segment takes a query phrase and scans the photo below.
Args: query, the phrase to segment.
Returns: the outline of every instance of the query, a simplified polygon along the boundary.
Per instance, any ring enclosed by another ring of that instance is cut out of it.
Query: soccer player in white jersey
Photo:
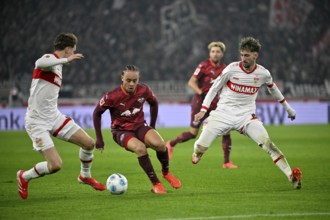
[[[296,116],[295,110],[291,107],[273,81],[270,72],[262,66],[256,63],[261,46],[258,40],[251,37],[241,39],[239,50],[240,50],[241,62],[233,62],[224,69],[222,75],[217,78],[204,99],[200,112],[195,115],[195,121],[201,120],[208,109],[213,99],[220,90],[218,104],[216,110],[211,111],[208,121],[199,138],[194,145],[194,151],[192,157],[192,163],[197,164],[203,155],[217,136],[223,135],[234,129],[249,137],[254,141],[265,151],[269,154],[274,162],[287,177],[295,189],[301,189],[301,171],[297,167],[292,170],[283,154],[275,145],[270,138],[264,126],[258,119],[256,115],[256,99],[259,89],[262,85],[266,85],[270,94],[280,102],[287,112],[290,119],[294,120]]]
[[[84,58],[81,53],[75,53],[77,42],[77,37],[71,33],[64,33],[57,36],[54,42],[54,53],[44,55],[36,61],[31,84],[30,93],[25,121],[25,128],[33,143],[34,150],[40,152],[45,160],[36,164],[30,169],[26,171],[20,169],[17,173],[18,191],[22,199],[26,199],[28,195],[28,184],[31,179],[38,178],[48,174],[53,174],[60,170],[62,166],[62,160],[54,144],[50,135],[68,142],[78,145],[80,149],[79,155],[81,163],[81,170],[77,180],[81,183],[88,184],[97,190],[105,190],[106,187],[92,178],[90,170],[92,164],[95,141],[70,118],[62,114],[57,107],[57,103],[62,80],[62,68],[63,64],[68,64],[74,60]]]

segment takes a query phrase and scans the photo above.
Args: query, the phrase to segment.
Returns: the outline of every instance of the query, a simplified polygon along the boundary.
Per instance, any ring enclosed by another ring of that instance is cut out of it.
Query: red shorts
[[[116,130],[112,130],[113,140],[118,144],[126,149],[127,149],[127,144],[130,139],[134,137],[138,139],[143,142],[144,142],[145,136],[148,131],[153,128],[145,124],[143,125],[134,131]]]

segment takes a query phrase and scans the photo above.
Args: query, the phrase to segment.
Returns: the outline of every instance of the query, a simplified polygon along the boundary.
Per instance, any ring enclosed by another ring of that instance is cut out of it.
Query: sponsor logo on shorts
[[[123,142],[125,138],[125,133],[124,133],[120,135],[120,143],[124,143]]]
[[[36,137],[35,142],[38,147],[43,147],[43,142],[41,138],[37,138]]]

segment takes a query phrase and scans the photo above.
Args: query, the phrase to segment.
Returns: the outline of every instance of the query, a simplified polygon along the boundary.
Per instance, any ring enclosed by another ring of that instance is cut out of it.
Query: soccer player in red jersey
[[[27,111],[25,119],[25,127],[28,134],[33,142],[33,146],[34,150],[40,152],[46,161],[37,163],[34,167],[26,171],[20,169],[17,173],[18,191],[22,199],[26,199],[28,195],[28,184],[30,180],[41,177],[47,174],[53,174],[60,170],[62,166],[62,161],[58,152],[50,135],[65,141],[78,145],[80,149],[79,155],[81,163],[81,170],[78,178],[78,182],[90,185],[97,190],[105,190],[106,188],[103,184],[98,182],[92,177],[90,172],[94,155],[93,153],[94,149],[95,141],[71,119],[62,114],[57,107],[57,103],[62,81],[62,66],[75,60],[84,58],[81,53],[75,53],[76,47],[78,41],[76,36],[71,33],[64,33],[57,36],[54,42],[54,53],[45,54],[36,61],[35,68],[33,74]]]
[[[127,65],[121,75],[122,84],[111,91],[107,92],[100,100],[95,109],[93,115],[93,119],[96,136],[96,147],[101,150],[105,148],[101,128],[101,124],[102,114],[108,109],[111,116],[111,131],[115,142],[127,150],[136,154],[138,159],[139,164],[150,180],[153,186],[151,192],[158,194],[165,194],[166,191],[156,174],[148,154],[147,147],[155,150],[158,159],[162,167],[162,176],[171,184],[173,188],[181,188],[181,182],[169,172],[169,161],[167,149],[164,140],[155,129],[156,121],[158,114],[158,101],[152,90],[146,84],[139,84],[140,73],[138,68],[133,65]],[[146,124],[143,108],[145,102],[149,103],[151,116],[150,125]]]
[[[222,57],[223,58],[225,50],[225,44],[221,42],[212,42],[208,45],[209,55],[209,59],[204,61],[200,63],[191,77],[188,82],[188,85],[193,89],[195,93],[192,99],[191,106],[191,116],[190,129],[188,132],[184,132],[180,134],[173,140],[167,141],[166,145],[168,149],[170,160],[172,157],[172,153],[177,143],[182,143],[187,141],[196,137],[203,122],[209,115],[210,111],[214,110],[217,106],[218,98],[216,97],[213,101],[209,109],[203,118],[199,122],[194,121],[194,116],[200,111],[202,103],[208,91],[217,77],[222,74],[223,69],[227,66],[221,62]],[[229,160],[231,148],[231,138],[229,133],[224,135],[222,139],[222,146],[224,153],[224,161],[223,168],[236,168],[238,167]]]

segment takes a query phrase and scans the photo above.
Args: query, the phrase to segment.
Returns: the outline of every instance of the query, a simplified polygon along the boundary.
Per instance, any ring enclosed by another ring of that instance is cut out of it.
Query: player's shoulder
[[[263,66],[259,64],[256,64],[257,66],[256,70],[259,72],[264,73],[262,74],[270,75],[270,71],[266,68]]]
[[[241,68],[240,67],[240,62],[236,61],[238,62],[232,62],[227,65],[224,70],[225,71],[233,70]]]
[[[143,83],[139,83],[137,86],[137,91],[139,92],[143,92],[141,93],[148,91],[152,91],[152,90],[148,85]]]
[[[116,96],[121,93],[122,93],[122,91],[121,86],[117,86],[112,89],[106,92],[105,92],[104,96],[106,99],[110,99],[108,98]]]
[[[53,54],[51,53],[47,53],[43,55],[42,54],[41,58],[58,58]]]
[[[199,67],[201,68],[206,67],[210,65],[211,65],[211,63],[209,59],[207,60],[205,60],[199,63]]]

